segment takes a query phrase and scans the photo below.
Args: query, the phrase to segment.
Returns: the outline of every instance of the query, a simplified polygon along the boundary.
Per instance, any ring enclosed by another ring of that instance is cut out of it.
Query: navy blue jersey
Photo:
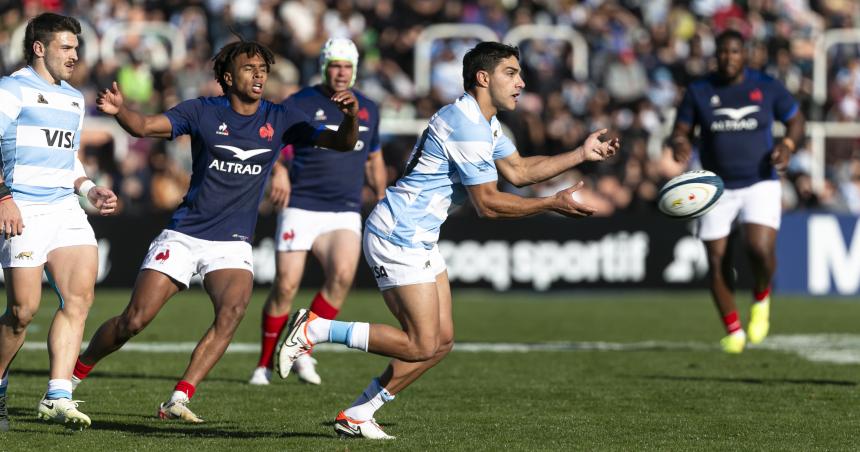
[[[346,211],[360,211],[361,193],[365,177],[364,169],[369,153],[380,151],[379,132],[379,117],[377,105],[357,91],[353,91],[359,102],[359,137],[353,152],[342,152],[310,146],[295,146],[293,160],[290,171],[291,188],[290,206],[306,210],[335,212]],[[329,129],[336,130],[343,119],[343,114],[319,86],[305,88],[286,99],[283,104],[290,109],[300,110],[317,122],[324,124]]]
[[[758,71],[746,69],[743,82],[735,85],[722,83],[717,75],[712,75],[689,85],[677,113],[677,121],[693,126],[698,124],[700,128],[700,156],[703,168],[714,172],[722,177],[727,188],[742,188],[763,180],[776,179],[777,175],[770,159],[773,146],[772,126],[775,119],[784,122],[794,116],[798,110],[797,102],[779,81]]]
[[[255,114],[246,116],[233,111],[226,96],[199,98],[182,102],[165,113],[172,125],[172,138],[186,134],[191,136],[192,148],[192,175],[189,190],[174,213],[168,228],[200,239],[218,241],[250,241],[256,224],[258,206],[273,164],[281,148],[288,144],[306,146],[313,142],[323,129],[321,125],[315,124],[303,112],[263,100]]]

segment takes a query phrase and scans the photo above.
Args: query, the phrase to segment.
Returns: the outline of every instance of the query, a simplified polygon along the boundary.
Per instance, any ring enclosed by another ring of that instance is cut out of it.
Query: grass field
[[[192,425],[161,421],[154,417],[158,403],[165,400],[188,361],[189,352],[120,351],[104,360],[74,394],[85,402],[80,408],[94,419],[92,429],[76,433],[36,420],[35,407],[46,386],[47,352],[37,348],[44,343],[55,300],[47,297],[10,374],[9,405],[13,431],[0,435],[0,450],[355,450],[803,450],[857,450],[860,443],[860,304],[857,300],[776,298],[772,318],[772,338],[738,356],[723,355],[716,346],[722,331],[707,293],[575,293],[548,295],[455,291],[456,340],[463,346],[377,414],[379,422],[398,439],[387,443],[337,440],[332,428],[333,416],[350,402],[385,365],[386,359],[357,352],[317,351],[323,383],[319,388],[300,384],[293,377],[264,388],[245,384],[257,360],[259,314],[265,293],[257,292],[234,342],[239,348],[227,354],[199,388],[191,406],[208,423]],[[129,344],[196,342],[213,317],[204,293],[194,290],[177,296],[147,330]],[[341,318],[393,323],[377,292],[353,293]],[[127,300],[128,292],[100,290],[87,326],[86,339],[103,320],[121,311]],[[541,344],[543,349],[523,352],[492,348],[498,343]],[[310,293],[299,297],[303,305]]]

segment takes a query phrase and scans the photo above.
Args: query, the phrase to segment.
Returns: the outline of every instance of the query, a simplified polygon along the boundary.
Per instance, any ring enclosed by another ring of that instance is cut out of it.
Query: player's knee
[[[273,288],[276,296],[276,300],[282,302],[288,302],[293,300],[299,288],[298,282],[290,280],[289,278],[279,278]]]
[[[773,249],[764,243],[757,243],[755,242],[748,245],[750,255],[757,261],[766,261],[771,257],[773,253]]]
[[[452,351],[454,346],[454,342],[453,338],[442,341],[437,349],[436,354],[437,357],[443,357]]]
[[[426,338],[420,339],[414,343],[412,347],[410,347],[408,359],[405,361],[414,362],[420,362],[430,360],[435,356],[440,345],[438,339],[434,337],[435,338]]]
[[[235,330],[238,325],[244,317],[246,310],[246,305],[241,303],[237,303],[232,305],[223,307],[216,312],[216,318],[215,320],[216,326],[222,329]]]
[[[118,335],[126,339],[133,337],[140,333],[148,325],[149,321],[138,315],[124,315],[119,318],[118,325],[119,334]]]
[[[11,326],[14,334],[19,334],[23,332],[32,321],[36,313],[37,310],[22,306],[15,306],[8,310],[9,313],[12,319]]]
[[[354,273],[351,268],[335,268],[328,277],[327,285],[333,289],[338,291],[345,292],[352,284]]]

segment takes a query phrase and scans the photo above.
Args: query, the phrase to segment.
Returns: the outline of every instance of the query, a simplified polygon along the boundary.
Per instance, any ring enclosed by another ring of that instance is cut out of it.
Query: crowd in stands
[[[95,93],[117,79],[126,99],[144,112],[160,112],[187,98],[221,94],[212,74],[210,58],[219,47],[239,36],[267,44],[278,56],[267,86],[266,98],[278,102],[302,86],[319,81],[318,55],[322,44],[331,36],[354,39],[361,52],[357,87],[380,105],[383,125],[428,118],[440,107],[462,94],[461,58],[477,39],[453,38],[436,40],[431,47],[430,93],[421,95],[414,72],[416,45],[423,31],[435,24],[480,24],[502,39],[512,28],[532,24],[573,28],[587,43],[588,77],[578,80],[572,71],[573,48],[567,41],[535,39],[520,43],[526,88],[516,112],[499,115],[523,155],[552,154],[575,148],[589,132],[606,126],[624,139],[621,155],[608,164],[587,165],[525,191],[531,195],[548,195],[580,179],[587,181],[581,198],[599,209],[601,215],[655,210],[654,199],[662,183],[682,171],[664,142],[685,84],[713,69],[714,36],[728,28],[738,29],[748,39],[749,65],[780,79],[797,98],[808,120],[856,123],[860,114],[860,45],[841,45],[828,53],[827,102],[819,106],[812,101],[815,42],[826,30],[860,26],[860,2],[843,0],[331,0],[27,0],[0,7],[0,68],[5,75],[21,66],[21,41],[13,35],[30,17],[45,10],[77,16],[98,37],[96,42],[85,33],[81,59],[73,84],[85,93],[90,117],[96,119]],[[123,213],[131,216],[169,210],[179,203],[189,180],[190,157],[188,140],[169,142],[129,138],[126,149],[120,149],[113,134],[96,126],[83,134],[81,157],[93,180],[113,187],[121,199]],[[802,145],[783,178],[785,208],[860,213],[860,136],[827,140],[826,179],[823,190],[813,190],[809,145]],[[382,137],[390,182],[397,177],[415,141],[415,135],[390,132]],[[170,32],[159,36],[142,25],[155,23],[168,24]],[[181,41],[169,38],[171,33],[181,34]]]

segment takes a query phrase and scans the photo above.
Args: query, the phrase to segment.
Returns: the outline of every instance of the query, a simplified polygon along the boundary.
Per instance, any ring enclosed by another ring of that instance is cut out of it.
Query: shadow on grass
[[[142,436],[156,438],[235,438],[250,439],[267,438],[274,439],[307,438],[334,439],[335,435],[303,432],[268,431],[248,430],[238,425],[232,428],[221,423],[200,424],[196,425],[172,422],[154,423],[150,417],[141,422],[128,422],[94,419],[93,425],[87,430],[129,433]],[[37,432],[44,434],[67,435],[77,432],[65,429],[59,425],[53,426],[49,423],[37,419],[30,411],[18,409],[9,411],[14,417],[12,426],[14,430]],[[50,427],[46,431],[43,427]]]
[[[745,378],[686,376],[660,375],[645,375],[639,377],[645,379],[656,380],[679,381],[700,381],[747,384],[768,385],[810,385],[833,386],[856,387],[857,383],[853,381],[839,380],[815,379],[797,379],[775,378]]]
[[[163,375],[152,375],[140,373],[129,373],[105,371],[100,371],[96,370],[91,373],[89,378],[102,378],[159,380],[175,382],[181,378],[181,374],[167,376]],[[11,372],[16,376],[39,377],[48,377],[49,373],[47,369],[21,369],[13,368]],[[247,379],[231,378],[207,377],[204,381],[211,382],[236,383],[247,383]]]

